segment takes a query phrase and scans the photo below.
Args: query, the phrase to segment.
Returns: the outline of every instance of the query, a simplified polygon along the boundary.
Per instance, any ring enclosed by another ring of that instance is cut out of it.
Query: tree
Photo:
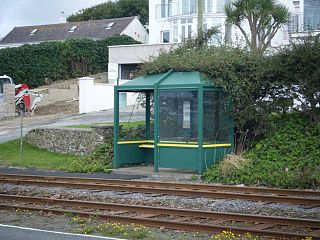
[[[271,41],[281,26],[287,23],[289,14],[288,9],[284,6],[275,2],[275,0],[237,0],[225,6],[225,12],[227,16],[226,20],[228,24],[232,24],[238,27],[241,32],[246,40],[246,44],[249,46],[251,51],[255,52],[264,53],[269,46],[271,45]],[[243,25],[247,22],[249,25],[250,33],[246,32]]]
[[[286,82],[287,89],[289,89],[302,110],[308,114],[312,123],[320,123],[320,67],[319,69],[320,61],[320,35],[316,36],[307,36],[298,43],[292,42],[290,46],[284,49],[277,54],[273,58],[274,65],[273,70],[273,74],[275,78],[283,82]]]
[[[145,25],[148,23],[148,0],[119,0],[115,2],[109,1],[89,8],[83,9],[76,13],[69,16],[67,20],[70,22],[83,21],[103,19],[114,18],[126,17],[133,16],[139,16],[141,23]]]

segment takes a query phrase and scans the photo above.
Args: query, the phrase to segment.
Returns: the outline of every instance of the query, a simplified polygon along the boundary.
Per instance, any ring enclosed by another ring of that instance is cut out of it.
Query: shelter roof
[[[172,70],[166,73],[153,74],[141,76],[119,86],[118,85],[118,90],[123,91],[130,91],[136,90],[134,91],[152,90],[156,88],[163,89],[168,89],[191,88],[197,88],[201,86],[215,87],[207,80],[209,79],[204,78],[200,72],[176,72]]]

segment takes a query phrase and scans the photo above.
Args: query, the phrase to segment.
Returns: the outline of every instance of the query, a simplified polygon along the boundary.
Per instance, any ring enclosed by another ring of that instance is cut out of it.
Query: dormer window
[[[72,26],[68,32],[73,33],[76,29],[78,26]]]
[[[114,22],[111,22],[110,24],[109,22],[105,28],[106,29],[111,29],[114,24]]]
[[[39,30],[37,29],[33,29],[30,33],[29,35],[33,35]]]

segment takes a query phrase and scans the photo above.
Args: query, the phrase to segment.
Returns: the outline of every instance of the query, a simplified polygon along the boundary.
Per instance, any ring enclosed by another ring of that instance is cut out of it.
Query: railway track
[[[275,217],[256,215],[227,213],[171,208],[164,208],[144,206],[133,206],[122,204],[105,203],[99,202],[70,200],[25,196],[0,194],[0,208],[5,209],[18,209],[47,212],[58,214],[72,213],[79,216],[86,217],[93,216],[106,220],[124,223],[132,223],[158,227],[163,227],[171,229],[215,233],[225,230],[230,230],[235,233],[240,234],[244,234],[249,232],[254,235],[264,236],[277,238],[298,239],[309,237],[313,239],[320,239],[320,220]]]
[[[8,183],[30,185],[61,187],[67,187],[83,189],[100,190],[107,190],[121,192],[134,192],[165,195],[173,195],[193,197],[218,198],[223,199],[237,199],[255,201],[275,202],[296,204],[311,205],[317,206],[320,205],[320,191],[280,189],[270,188],[241,187],[233,186],[224,186],[205,184],[163,183],[165,182],[154,182],[131,180],[105,179],[97,178],[86,178],[70,177],[50,176],[28,175],[4,174],[0,174],[0,183]]]

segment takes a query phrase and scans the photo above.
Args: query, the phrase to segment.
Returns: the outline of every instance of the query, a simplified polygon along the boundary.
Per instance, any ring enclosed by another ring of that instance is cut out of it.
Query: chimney
[[[60,19],[60,23],[66,23],[67,21],[66,14],[63,10],[61,13]]]

